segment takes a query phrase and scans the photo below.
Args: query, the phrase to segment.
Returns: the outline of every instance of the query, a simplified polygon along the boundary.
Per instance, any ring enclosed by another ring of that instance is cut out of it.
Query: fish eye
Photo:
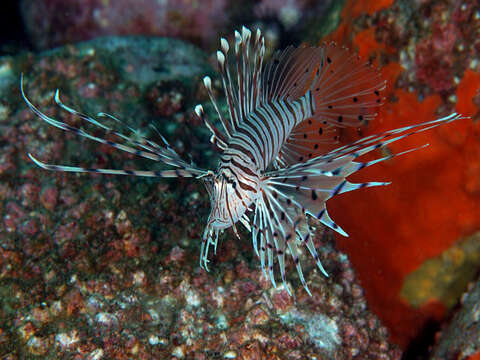
[[[236,186],[236,181],[235,177],[232,176],[230,177],[224,174],[222,174],[223,178],[223,179],[227,184],[231,184],[233,187],[234,189]]]

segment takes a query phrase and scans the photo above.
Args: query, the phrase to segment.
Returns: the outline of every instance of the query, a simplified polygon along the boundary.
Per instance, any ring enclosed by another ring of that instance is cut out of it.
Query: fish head
[[[219,170],[216,174],[204,179],[204,183],[207,189],[210,198],[211,208],[207,226],[215,230],[221,230],[226,229],[234,225],[243,216],[251,202],[243,196],[240,187],[238,178],[229,168]]]

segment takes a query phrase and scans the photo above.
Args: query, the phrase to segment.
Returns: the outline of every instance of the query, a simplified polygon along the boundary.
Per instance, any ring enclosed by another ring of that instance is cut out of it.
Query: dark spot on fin
[[[343,182],[338,185],[335,189],[332,194],[332,197],[338,194],[344,186],[345,185],[347,181],[345,179]]]
[[[323,215],[325,211],[325,208],[321,210],[317,216],[317,219],[320,219]]]

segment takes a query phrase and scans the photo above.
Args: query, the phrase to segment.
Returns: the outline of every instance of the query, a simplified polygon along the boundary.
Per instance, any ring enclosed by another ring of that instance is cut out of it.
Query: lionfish
[[[272,55],[271,60],[264,64],[265,42],[259,29],[253,37],[250,30],[243,26],[242,32],[235,31],[234,51],[229,53],[230,44],[225,38],[220,39],[221,48],[216,54],[228,111],[223,112],[214,94],[211,80],[207,75],[203,81],[222,128],[217,128],[207,119],[202,105],[197,105],[194,110],[212,133],[210,140],[221,155],[216,171],[201,169],[192,162],[185,162],[161,135],[161,144],[139,135],[134,129],[122,124],[136,136],[129,136],[116,131],[95,119],[71,108],[61,102],[58,89],[54,98],[60,108],[118,137],[119,143],[97,137],[85,131],[49,117],[36,108],[24,94],[22,76],[21,93],[29,109],[49,124],[66,131],[138,156],[167,164],[172,169],[157,171],[86,168],[45,164],[29,153],[30,159],[40,167],[47,170],[155,177],[192,177],[203,182],[209,194],[211,209],[201,243],[200,266],[208,271],[208,253],[211,246],[216,250],[220,231],[231,228],[239,239],[236,223],[240,222],[252,234],[253,248],[260,261],[263,272],[275,288],[274,263],[278,264],[284,287],[291,293],[286,283],[285,255],[291,256],[305,290],[311,294],[303,275],[299,257],[299,246],[305,246],[313,257],[320,271],[327,276],[313,242],[313,229],[307,222],[309,216],[319,220],[322,224],[344,236],[349,235],[329,217],[326,207],[327,200],[339,194],[363,188],[390,184],[386,182],[351,183],[345,178],[362,169],[425,146],[387,155],[370,161],[355,161],[361,156],[417,133],[463,118],[455,113],[443,118],[364,137],[348,145],[334,147],[340,128],[357,127],[374,119],[376,110],[383,101],[381,92],[386,87],[379,71],[344,48],[330,42],[319,47],[289,47]],[[116,117],[100,112],[96,118],[107,117],[121,123]]]

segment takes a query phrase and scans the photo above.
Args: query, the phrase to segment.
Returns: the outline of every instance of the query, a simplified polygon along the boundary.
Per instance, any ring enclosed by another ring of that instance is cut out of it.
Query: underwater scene
[[[480,5],[477,0],[52,0],[6,0],[0,20],[0,360],[33,359],[249,359],[297,360],[312,359],[480,360]]]

